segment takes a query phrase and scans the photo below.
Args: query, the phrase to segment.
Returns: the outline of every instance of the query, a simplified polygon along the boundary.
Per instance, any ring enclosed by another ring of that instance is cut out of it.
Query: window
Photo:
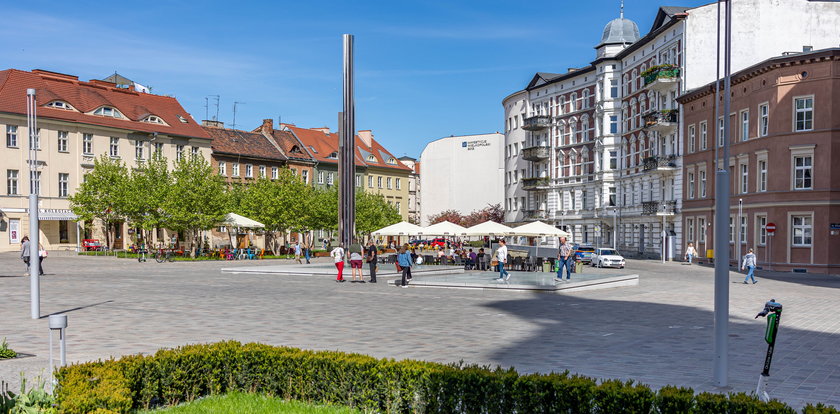
[[[279,178],[279,171],[278,167],[272,167],[271,170],[271,179],[275,179],[275,180]],[[304,172],[305,173],[306,173],[305,169]]]
[[[401,188],[401,178],[396,178],[395,182],[395,186],[397,190],[400,190]]]
[[[7,125],[6,130],[6,146],[15,148],[18,147],[18,143],[17,134],[18,127],[15,125]]]
[[[115,137],[111,137],[110,140],[110,148],[109,152],[110,156],[115,158],[120,156],[119,155],[119,138]]]
[[[334,183],[334,174],[333,172],[329,172],[327,176],[327,184],[329,185],[333,185]]]
[[[59,222],[58,220],[59,239],[59,243],[69,243],[68,228],[68,221],[66,220],[60,220]]]
[[[157,155],[162,155],[163,149],[163,143],[156,142],[155,144],[154,142],[154,154]]]
[[[768,104],[763,104],[759,106],[759,136],[767,136],[769,132],[769,108]]]
[[[259,168],[259,177],[262,178],[266,178],[266,166],[262,165],[260,165]]]
[[[802,247],[811,246],[812,242],[812,216],[792,216],[792,245],[798,247]]]
[[[617,98],[618,96],[618,79],[611,79],[610,82],[610,97],[613,98]]]
[[[695,175],[693,172],[689,172],[688,175],[688,198],[690,199],[694,199],[695,197]]]
[[[240,176],[240,172],[239,163],[234,162],[233,164],[232,162],[232,177],[238,177]]]
[[[383,180],[381,176],[376,178],[378,179],[377,180],[378,188],[383,188]]]
[[[143,122],[159,124],[165,124],[165,122],[159,117],[155,115],[150,115],[141,121]]]
[[[688,152],[691,153],[695,152],[695,137],[696,133],[695,129],[695,125],[689,125],[688,130]]]
[[[749,110],[744,110],[740,112],[740,137],[741,141],[747,141],[749,138]]]
[[[18,191],[19,185],[18,181],[19,179],[19,170],[7,170],[7,195],[19,195]]]
[[[690,218],[687,218],[686,221],[687,236],[687,240],[685,241],[691,242],[695,240],[695,236],[694,219]]]
[[[707,132],[707,122],[703,121],[703,122],[699,123],[700,131],[700,149],[705,151],[708,147]]]
[[[757,163],[757,172],[758,176],[757,187],[757,191],[762,192],[767,191],[767,159],[760,159]]]
[[[703,243],[705,243],[706,226],[704,217],[699,217],[698,220],[698,242]]]
[[[401,212],[401,203],[400,201],[396,201],[395,204],[395,206],[398,212]]]
[[[309,171],[304,169],[303,171],[302,169],[301,175],[302,181],[306,184],[310,183],[309,182],[309,179],[308,174],[309,176]]]
[[[195,157],[200,155],[199,151],[199,147],[195,146],[192,146],[191,149],[191,155]]]
[[[59,197],[67,197],[69,193],[68,191],[69,187],[69,174],[65,173],[58,173],[58,192]]]
[[[323,171],[319,171],[318,174],[318,184],[324,184],[325,182],[325,172]]]
[[[82,153],[86,155],[92,155],[93,153],[93,134],[85,133],[83,135],[82,149]]]
[[[609,196],[608,194],[609,200],[609,206],[616,206],[616,187],[609,187]]]
[[[176,148],[176,161],[179,161],[183,159],[184,157],[184,152],[185,146],[183,145],[177,145]]]
[[[368,175],[368,186],[369,188],[373,188],[373,176]]]
[[[610,158],[609,163],[610,169],[617,169],[617,151],[610,151],[609,154]]]
[[[68,152],[68,132],[66,131],[58,131],[58,133],[57,148],[58,152]]]
[[[730,243],[734,243],[735,239],[734,231],[735,231],[734,217],[730,216],[729,219],[729,241]]]
[[[135,159],[138,160],[143,160],[144,158],[144,142],[139,140],[135,140]]]
[[[766,225],[767,225],[767,216],[756,216],[756,228],[758,232],[758,236],[757,239],[758,245],[762,245],[762,246],[766,245],[767,237]]]
[[[800,98],[795,98],[795,104],[794,108],[795,112],[795,120],[794,131],[798,132],[803,131],[808,131],[813,130],[813,97],[804,97]]]
[[[41,171],[30,171],[30,189],[31,193],[40,195],[40,185]]]
[[[361,187],[362,182],[362,178],[360,174],[356,174],[354,178],[354,181],[355,187]]]
[[[812,156],[794,156],[794,189],[812,189]]]
[[[71,105],[70,106],[67,102],[61,101],[53,101],[49,103],[44,106],[58,109],[71,110],[73,109]]]
[[[117,118],[123,118],[122,114],[115,108],[107,106],[104,106],[97,109],[93,112],[94,115],[105,116]]]
[[[245,169],[245,178],[253,178],[253,165],[251,164],[246,164]]]
[[[747,242],[747,216],[743,214],[740,218],[740,228],[739,239],[741,244],[746,244]]]
[[[701,169],[700,171],[699,169],[699,181],[700,189],[699,193],[701,198],[706,198],[707,196],[707,174],[705,169]]]
[[[392,189],[392,178],[390,177],[388,177],[386,183],[387,181],[387,189]]]
[[[615,134],[617,133],[618,125],[618,116],[614,115],[609,116],[610,122],[610,132],[611,134]]]
[[[40,128],[39,127],[36,131],[34,142],[30,136],[29,147],[30,150],[35,149],[41,149],[40,144]]]
[[[226,176],[227,176],[226,166],[226,162],[220,161],[218,164],[218,171],[219,175]]]
[[[723,147],[725,142],[724,129],[724,120],[721,116],[718,120],[718,145],[719,147]]]
[[[748,164],[740,164],[740,193],[745,194],[743,193],[748,193]]]

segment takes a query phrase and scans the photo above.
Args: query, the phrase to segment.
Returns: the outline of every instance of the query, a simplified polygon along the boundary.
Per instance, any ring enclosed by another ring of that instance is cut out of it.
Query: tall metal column
[[[722,160],[718,160],[715,183],[715,232],[714,236],[715,272],[714,323],[714,349],[715,353],[714,368],[714,377],[717,386],[724,387],[728,385],[728,333],[729,311],[729,263],[730,259],[728,229],[730,217],[730,177],[729,173],[730,117],[731,49],[731,0],[723,0],[725,5],[724,66],[724,100],[723,117],[724,123]]]
[[[39,276],[40,272],[39,245],[38,188],[36,188],[38,139],[37,120],[37,102],[35,89],[29,88],[27,92],[27,124],[29,139],[29,181],[30,185],[29,204],[29,210],[30,226],[29,230],[30,268],[31,319],[40,319],[40,285]]]
[[[353,53],[354,35],[343,34],[343,110],[340,116],[339,135],[339,240],[347,247],[352,241],[355,228],[355,119]]]

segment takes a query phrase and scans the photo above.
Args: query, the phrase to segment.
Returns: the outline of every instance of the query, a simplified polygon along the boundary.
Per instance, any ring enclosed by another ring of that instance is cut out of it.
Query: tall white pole
[[[614,224],[613,227],[613,249],[617,251],[617,209],[613,209]]]
[[[736,269],[738,266],[737,264],[742,256],[742,250],[741,241],[744,236],[742,233],[742,229],[741,224],[743,211],[742,213],[743,200],[739,198],[739,202],[737,220],[737,228],[736,249],[736,253],[735,257],[736,263]]]
[[[29,156],[30,188],[29,203],[30,231],[29,241],[30,255],[30,281],[31,319],[40,319],[40,284],[39,277],[40,273],[39,248],[38,187],[36,189],[38,140],[37,121],[37,102],[35,89],[29,88],[27,92],[27,117],[29,137]]]
[[[662,248],[662,263],[664,264],[666,261],[666,214],[666,208],[663,202],[662,225],[662,236],[661,240]]]
[[[724,78],[724,104],[723,113],[724,125],[722,158],[717,165],[715,184],[715,205],[716,215],[714,241],[715,267],[714,324],[714,349],[715,353],[714,368],[714,378],[717,386],[724,387],[728,385],[728,333],[729,311],[729,263],[730,259],[728,229],[730,217],[730,184],[729,167],[730,115],[731,51],[731,0],[723,0],[725,5]]]

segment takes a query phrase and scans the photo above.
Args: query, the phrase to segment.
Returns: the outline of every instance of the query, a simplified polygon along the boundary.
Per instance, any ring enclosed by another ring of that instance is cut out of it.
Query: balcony
[[[643,167],[644,171],[674,171],[677,169],[676,160],[676,155],[669,155],[665,156],[658,156],[648,157],[643,160]]]
[[[673,215],[677,213],[676,201],[651,201],[647,202],[642,202],[642,215],[664,215],[668,216]]]
[[[535,146],[522,149],[522,158],[528,161],[536,162],[545,160],[550,157],[550,147],[546,146]]]
[[[675,109],[670,110],[656,111],[650,112],[644,116],[644,128],[651,131],[655,131],[661,134],[668,134],[674,132],[678,125],[679,111]]]
[[[546,115],[534,115],[524,119],[522,128],[528,131],[537,131],[542,130],[550,126],[550,117]]]
[[[529,221],[544,220],[547,218],[545,210],[524,210],[524,220]]]
[[[645,87],[651,89],[660,91],[669,89],[677,85],[680,79],[680,68],[668,65],[666,65],[647,71],[643,74]]]
[[[550,183],[549,178],[545,177],[530,177],[528,178],[523,178],[522,183],[523,189],[527,191],[548,189]]]

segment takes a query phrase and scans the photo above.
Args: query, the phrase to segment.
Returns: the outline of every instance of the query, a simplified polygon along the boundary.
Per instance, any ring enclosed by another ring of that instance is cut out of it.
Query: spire
[[[620,7],[620,18],[623,19],[624,17],[624,0],[621,0]]]

